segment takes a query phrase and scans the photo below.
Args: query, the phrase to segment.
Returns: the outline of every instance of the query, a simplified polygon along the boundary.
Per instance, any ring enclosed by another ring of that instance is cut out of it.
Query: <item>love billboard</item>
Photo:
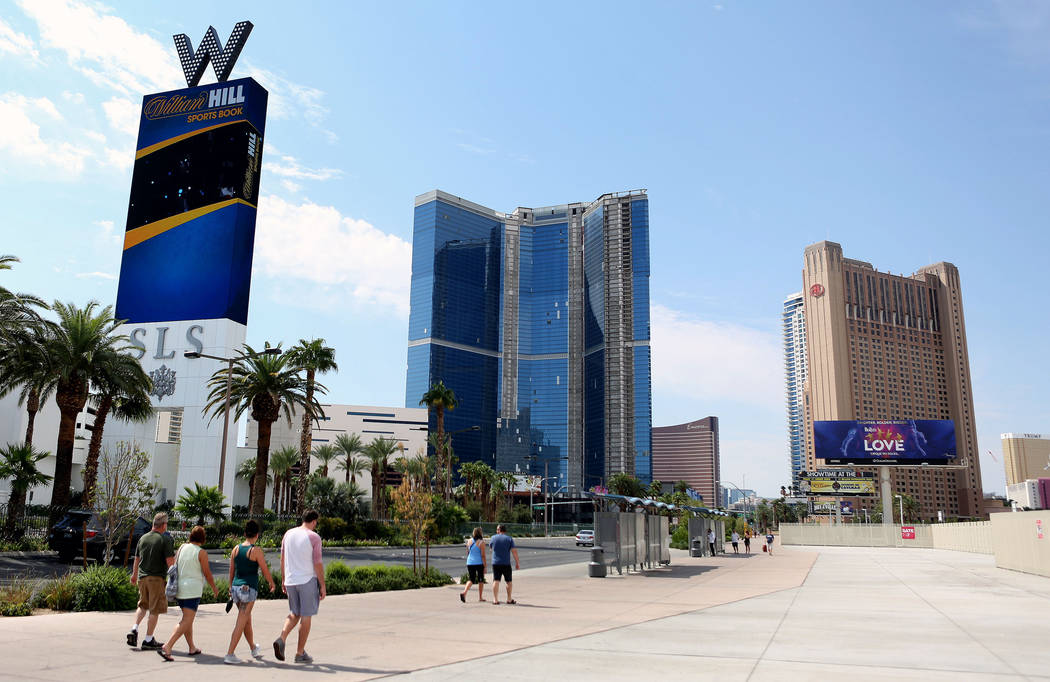
[[[947,464],[956,458],[956,445],[954,424],[952,420],[839,420],[814,422],[814,442],[815,456],[828,464],[891,464],[896,465]]]

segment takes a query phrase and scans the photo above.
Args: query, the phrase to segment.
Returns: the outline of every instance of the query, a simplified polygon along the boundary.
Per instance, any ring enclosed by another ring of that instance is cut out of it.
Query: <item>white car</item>
[[[594,546],[594,530],[580,530],[576,536],[576,546],[584,545],[589,546]]]

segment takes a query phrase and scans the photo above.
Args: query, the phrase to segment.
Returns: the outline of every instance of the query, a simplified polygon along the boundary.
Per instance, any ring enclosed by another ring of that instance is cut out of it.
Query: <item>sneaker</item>
[[[302,654],[296,654],[294,661],[297,663],[313,663],[313,658],[309,654],[304,651]]]
[[[223,664],[229,664],[234,665],[241,664],[243,661],[234,654],[226,654],[223,659]]]
[[[261,646],[256,646],[251,649],[251,656],[257,659],[261,659],[263,656],[263,650]]]
[[[273,643],[274,650],[274,654],[277,660],[281,661],[285,661],[285,641],[280,638],[276,638]]]
[[[147,641],[143,641],[141,645],[141,649],[155,649],[153,650],[161,649],[163,645],[157,640],[154,638]]]
[[[126,637],[128,646],[132,647],[136,647],[138,644],[138,630],[133,630],[128,632]]]

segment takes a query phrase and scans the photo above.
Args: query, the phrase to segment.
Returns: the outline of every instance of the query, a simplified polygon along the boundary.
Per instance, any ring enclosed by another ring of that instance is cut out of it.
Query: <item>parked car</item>
[[[584,545],[589,546],[594,546],[594,530],[580,530],[576,536],[576,546]]]
[[[60,561],[67,563],[84,554],[85,541],[84,522],[87,521],[86,540],[86,557],[101,561],[105,550],[104,524],[98,514],[88,510],[70,510],[57,522],[48,535],[48,547],[58,553]],[[151,530],[153,524],[142,517],[138,517],[131,532],[132,555],[139,539]],[[122,559],[128,544],[128,534],[126,533],[113,545],[114,557]]]

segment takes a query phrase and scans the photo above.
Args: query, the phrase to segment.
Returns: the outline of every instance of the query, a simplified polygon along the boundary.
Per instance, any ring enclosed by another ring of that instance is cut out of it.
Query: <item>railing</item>
[[[14,527],[16,535],[32,538],[46,538],[48,531],[49,508],[37,505],[30,505],[23,508],[22,513],[16,518]],[[9,504],[3,502],[0,506],[0,533],[7,527]]]

